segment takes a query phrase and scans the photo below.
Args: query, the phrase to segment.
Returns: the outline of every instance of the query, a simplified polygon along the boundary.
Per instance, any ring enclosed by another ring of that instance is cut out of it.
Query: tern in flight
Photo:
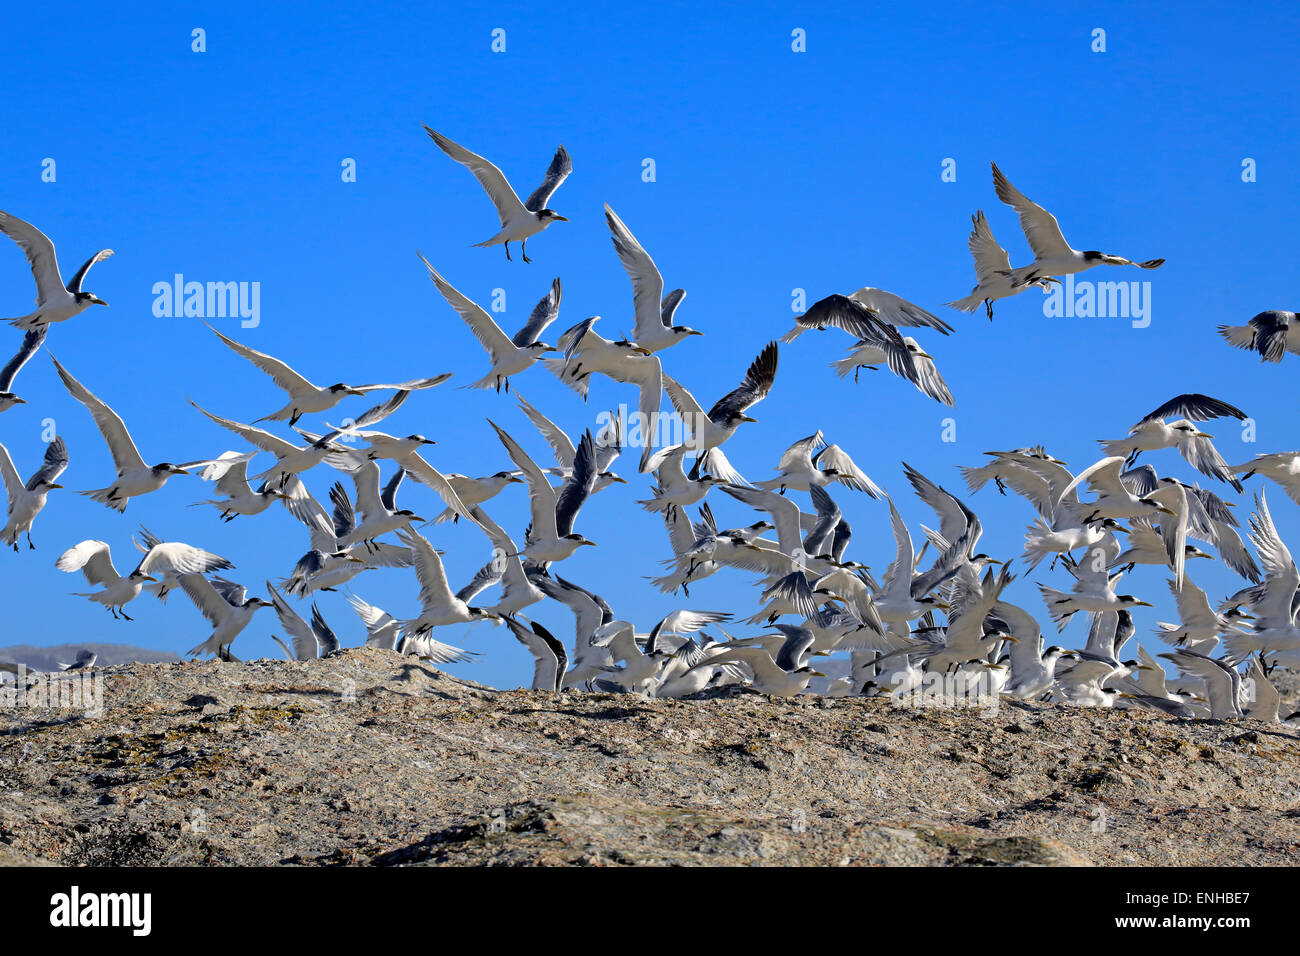
[[[212,653],[224,660],[232,660],[229,649],[233,641],[251,621],[256,611],[263,607],[274,607],[273,603],[257,597],[248,598],[246,587],[219,577],[209,579],[200,574],[182,574],[180,580],[182,589],[214,629],[209,638],[186,653],[192,657],[202,653]]]
[[[0,371],[0,413],[18,404],[26,404],[25,400],[19,397],[13,390],[13,383],[18,373],[39,349],[47,334],[47,326],[43,326],[26,332],[20,349]]]
[[[663,374],[663,384],[674,407],[683,420],[688,436],[686,444],[694,451],[704,453],[708,467],[715,476],[730,482],[743,483],[744,479],[730,464],[718,447],[734,435],[740,424],[758,421],[744,413],[768,394],[774,382],[778,364],[778,345],[770,341],[751,363],[741,384],[718,400],[706,414],[690,392],[668,375]]]
[[[59,270],[54,245],[51,240],[33,225],[0,210],[0,230],[20,247],[26,257],[37,285],[36,311],[24,316],[5,320],[14,326],[30,330],[72,318],[93,305],[108,305],[102,300],[81,288],[86,275],[92,266],[114,254],[112,249],[100,250],[84,263],[65,285]]]
[[[675,326],[672,321],[677,308],[686,295],[685,290],[677,289],[664,296],[664,281],[653,260],[607,203],[605,213],[615,249],[633,286],[635,320],[634,337],[635,343],[650,352],[659,351],[700,332],[687,326]]]
[[[80,570],[91,585],[103,585],[101,591],[77,594],[104,605],[115,616],[131,620],[122,607],[138,596],[147,582],[158,582],[167,571],[182,575],[199,574],[234,567],[230,562],[218,555],[180,542],[159,542],[147,550],[136,567],[126,576],[121,575],[113,565],[108,544],[98,540],[85,540],[64,552],[57,560],[55,565],[58,570],[70,573]]]
[[[26,532],[29,549],[35,550],[31,537],[31,527],[36,517],[44,507],[49,491],[64,487],[55,481],[67,467],[69,460],[65,444],[62,438],[56,436],[46,449],[42,466],[24,483],[18,473],[6,448],[0,443],[0,471],[8,498],[7,521],[0,533],[0,539],[18,551],[18,537]]]
[[[500,233],[474,246],[480,248],[504,243],[507,259],[511,259],[508,246],[510,241],[519,241],[524,263],[532,261],[526,256],[526,239],[546,229],[553,221],[568,221],[565,217],[546,207],[546,203],[572,171],[572,163],[569,154],[562,145],[558,148],[542,184],[522,203],[499,168],[484,158],[468,150],[425,125],[426,133],[447,155],[469,169],[487,193],[497,210],[501,225]]]
[[[465,387],[478,389],[495,386],[498,393],[503,385],[509,390],[509,377],[527,369],[546,353],[557,350],[538,338],[558,315],[561,293],[560,279],[555,279],[548,295],[541,300],[522,329],[511,339],[500,328],[487,312],[456,289],[439,274],[422,254],[417,253],[428,270],[429,277],[444,298],[460,316],[480,343],[488,352],[492,365],[487,375]]]
[[[143,461],[122,420],[108,405],[94,395],[72,376],[51,356],[57,371],[71,395],[87,408],[108,446],[116,467],[116,480],[107,487],[79,493],[123,513],[131,499],[160,489],[171,475],[191,473],[187,469],[209,465],[210,459],[178,464],[164,462],[150,467]]]
[[[1147,415],[1131,428],[1126,438],[1115,440],[1099,440],[1105,456],[1125,457],[1127,465],[1132,466],[1141,452],[1176,447],[1186,461],[1202,473],[1227,483],[1240,493],[1241,485],[1230,468],[1211,443],[1212,436],[1199,430],[1193,423],[1224,417],[1246,420],[1246,413],[1232,405],[1202,394],[1189,393],[1176,396]],[[1164,419],[1178,416],[1177,420],[1167,424]]]
[[[288,393],[289,400],[282,408],[254,421],[288,421],[291,426],[304,414],[323,412],[333,408],[348,396],[363,396],[372,391],[386,390],[403,391],[419,390],[436,386],[450,377],[448,372],[437,376],[395,384],[372,384],[353,386],[341,382],[322,388],[313,384],[281,360],[248,347],[226,336],[209,325],[209,329],[226,345],[270,376],[278,387]]]
[[[1051,283],[1060,283],[1052,276],[1017,277],[1012,270],[1008,253],[994,238],[983,211],[979,210],[972,218],[973,227],[967,244],[973,258],[978,282],[969,296],[944,304],[964,312],[972,313],[983,303],[989,321],[993,319],[993,302],[1002,298],[1013,296],[1031,287],[1049,288]]]
[[[1035,279],[1079,273],[1098,265],[1135,265],[1144,269],[1156,269],[1166,261],[1162,258],[1139,262],[1093,250],[1079,251],[1072,248],[1065,239],[1055,217],[1042,207],[1028,199],[1013,186],[994,163],[992,169],[995,190],[1000,200],[1015,209],[1019,215],[1020,225],[1035,256],[1033,264],[1011,270],[1010,281],[1019,284],[1028,284]]]
[[[1271,310],[1257,314],[1244,326],[1219,325],[1217,330],[1229,344],[1237,348],[1259,352],[1262,361],[1277,363],[1282,361],[1285,353],[1300,354],[1300,332],[1291,333],[1291,329],[1296,325],[1296,312],[1281,310]]]
[[[541,565],[569,558],[580,546],[596,546],[594,542],[573,531],[573,524],[577,514],[594,486],[597,476],[597,452],[590,431],[586,432],[577,449],[570,474],[561,488],[553,488],[543,472],[511,436],[489,419],[491,424],[512,460],[523,474],[529,488],[531,528],[522,553]]]

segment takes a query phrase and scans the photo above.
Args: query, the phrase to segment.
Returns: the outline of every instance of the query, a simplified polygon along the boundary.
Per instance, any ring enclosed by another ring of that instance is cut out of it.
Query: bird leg
[[[987,318],[992,322],[993,316],[992,300],[986,299],[984,303],[986,308]]]
[[[521,250],[522,258],[525,263],[530,263],[531,261],[526,254],[526,239],[521,242]]]
[[[289,424],[291,426],[295,425],[300,418],[302,414],[296,409],[295,409],[290,419]]]
[[[127,613],[123,610],[120,611],[122,618],[128,621],[133,621],[133,618],[126,614]]]
[[[31,537],[30,530],[28,530],[26,534],[28,542],[29,550],[35,550],[35,547]],[[16,541],[15,539],[15,550],[17,550]]]
[[[504,244],[506,255],[508,261],[512,261],[509,251],[508,244],[509,246],[508,240]]]

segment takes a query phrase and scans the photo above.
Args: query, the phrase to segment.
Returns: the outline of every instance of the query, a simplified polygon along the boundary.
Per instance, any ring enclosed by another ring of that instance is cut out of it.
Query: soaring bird
[[[219,555],[179,542],[160,542],[147,550],[136,567],[125,577],[114,568],[108,543],[97,540],[85,540],[64,552],[54,564],[58,570],[70,573],[80,570],[90,584],[103,586],[100,591],[77,594],[104,605],[115,616],[133,620],[121,609],[139,595],[147,582],[158,582],[160,576],[168,572],[184,575],[200,574],[234,567],[231,563]]]
[[[427,634],[419,638],[403,639],[400,624],[391,614],[380,608],[369,604],[351,593],[348,598],[350,604],[361,619],[367,630],[366,647],[395,651],[439,663],[471,663],[479,654],[437,641]]]
[[[1258,352],[1262,361],[1280,363],[1286,353],[1300,354],[1300,332],[1291,333],[1291,329],[1296,326],[1297,315],[1294,311],[1271,310],[1258,313],[1244,326],[1219,325],[1217,330],[1228,343],[1237,348]]]
[[[69,374],[60,363],[51,356],[57,372],[71,395],[87,408],[105,440],[115,464],[116,478],[112,484],[104,488],[79,493],[120,512],[124,512],[131,499],[160,489],[173,474],[190,474],[189,468],[210,465],[209,460],[177,464],[163,462],[149,467],[142,459],[122,419],[105,403]]]
[[[633,285],[635,323],[633,339],[640,346],[651,352],[659,351],[691,336],[704,334],[692,328],[673,325],[673,316],[686,294],[681,288],[664,295],[664,282],[653,260],[607,203],[605,213],[615,249]]]
[[[556,221],[568,221],[565,217],[546,207],[546,203],[572,171],[571,157],[562,145],[558,148],[541,185],[522,203],[505,177],[495,165],[425,125],[426,133],[447,155],[470,170],[491,199],[500,218],[501,230],[494,237],[474,245],[480,248],[504,243],[507,259],[511,259],[508,246],[510,241],[519,241],[524,263],[532,261],[526,256],[526,240]]]
[[[871,287],[864,287],[849,295],[832,294],[816,302],[795,320],[795,326],[781,338],[788,345],[809,329],[823,330],[828,327],[840,328],[860,339],[883,340],[897,350],[903,345],[895,326],[931,328],[946,335],[952,331],[952,327],[928,311],[888,291]]]
[[[1116,440],[1100,440],[1104,455],[1124,457],[1130,467],[1142,452],[1175,447],[1187,462],[1204,474],[1230,484],[1240,493],[1241,486],[1229,467],[1210,442],[1213,436],[1199,430],[1193,423],[1227,417],[1244,420],[1247,414],[1229,403],[1198,393],[1189,393],[1176,396],[1152,411],[1131,428],[1127,437]],[[1175,421],[1166,424],[1165,419],[1176,417]]]
[[[540,335],[558,314],[560,295],[559,279],[555,279],[550,293],[538,305],[529,321],[513,340],[506,335],[486,311],[457,290],[437,272],[422,254],[417,253],[426,266],[430,279],[448,303],[460,316],[480,343],[487,351],[492,364],[488,374],[466,387],[475,389],[493,387],[499,392],[503,385],[509,390],[509,378],[526,370],[545,354],[557,350],[538,339]]]
[[[999,299],[1013,296],[1032,287],[1049,288],[1051,283],[1060,281],[1050,276],[1016,277],[1011,267],[1008,253],[994,238],[983,211],[979,210],[972,218],[972,230],[967,244],[974,261],[978,283],[967,297],[944,304],[961,311],[972,313],[983,303],[989,321],[993,319],[993,302]]]
[[[999,199],[1017,211],[1022,229],[1035,256],[1033,264],[1012,269],[1009,280],[1020,285],[1041,278],[1079,273],[1098,265],[1135,265],[1144,269],[1158,268],[1166,261],[1162,258],[1139,262],[1094,250],[1076,251],[1066,241],[1055,217],[1041,206],[1031,201],[1015,188],[994,163],[992,167],[994,187]]]
[[[40,326],[25,333],[20,349],[0,371],[0,413],[18,404],[26,404],[25,400],[18,396],[13,390],[13,383],[18,373],[36,352],[44,341],[48,330],[48,326]]]
[[[706,414],[692,394],[668,375],[663,376],[664,387],[682,422],[688,448],[707,457],[707,466],[714,475],[731,482],[741,483],[745,480],[730,464],[718,447],[731,438],[742,423],[758,421],[745,413],[768,395],[774,382],[778,364],[778,345],[770,341],[750,365],[740,385],[721,397]]]
[[[590,494],[596,479],[596,449],[590,431],[586,432],[576,452],[572,472],[561,488],[557,489],[552,486],[543,472],[511,436],[489,419],[491,424],[512,460],[523,474],[529,489],[531,528],[522,553],[542,565],[568,558],[581,546],[595,546],[594,542],[573,531],[573,525],[578,511]]]
[[[223,659],[230,659],[230,645],[251,621],[257,610],[263,607],[274,607],[272,603],[258,597],[248,597],[246,588],[236,583],[217,577],[210,580],[201,574],[183,574],[180,579],[182,589],[207,621],[213,626],[213,632],[207,639],[186,653],[192,657],[205,653],[211,653]]]
[[[1300,505],[1300,451],[1291,451],[1256,455],[1254,459],[1241,465],[1229,467],[1232,473],[1247,479],[1257,474],[1275,481],[1293,501]]]
[[[453,594],[448,583],[441,557],[428,541],[416,531],[408,527],[397,532],[400,539],[411,549],[416,576],[420,587],[419,595],[421,606],[420,613],[414,618],[400,622],[402,634],[408,640],[421,637],[437,627],[486,619],[499,620],[498,616],[479,608],[469,606]]]
[[[783,494],[788,490],[808,491],[812,486],[823,487],[835,481],[878,500],[884,494],[838,445],[826,444],[823,434],[819,429],[816,433],[793,444],[784,452],[778,464],[778,477],[758,482],[754,486],[766,490],[778,490]]]
[[[37,285],[36,310],[24,316],[5,320],[14,326],[30,330],[72,318],[93,305],[108,305],[103,300],[81,288],[86,275],[92,266],[114,254],[112,249],[101,249],[82,265],[65,286],[59,268],[53,242],[34,225],[0,210],[0,230],[21,248],[28,262]]]
[[[401,383],[383,384],[350,385],[340,382],[323,388],[315,385],[282,361],[244,345],[228,337],[209,325],[209,329],[227,346],[271,377],[275,384],[288,394],[288,402],[281,408],[254,421],[288,421],[290,425],[295,425],[302,415],[321,412],[332,409],[348,396],[364,396],[373,391],[386,390],[405,392],[430,388],[450,378],[450,373]]]
[[[18,537],[26,532],[29,549],[35,548],[31,538],[31,527],[36,517],[44,507],[49,491],[64,487],[55,481],[67,467],[69,460],[65,442],[58,436],[46,448],[42,466],[24,483],[19,475],[5,446],[0,443],[0,470],[8,500],[7,520],[0,533],[0,539],[18,551]]]

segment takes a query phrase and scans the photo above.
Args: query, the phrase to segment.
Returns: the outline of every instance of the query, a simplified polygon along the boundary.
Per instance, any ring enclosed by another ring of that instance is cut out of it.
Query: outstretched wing
[[[502,225],[527,211],[499,168],[484,158],[468,150],[425,125],[426,133],[447,155],[469,169],[487,193],[497,210]]]
[[[68,373],[59,362],[50,355],[60,377],[71,395],[87,408],[108,445],[118,473],[136,470],[145,470],[147,466],[139,454],[121,418],[105,403],[99,399]]]
[[[1038,259],[1070,255],[1073,251],[1064,238],[1056,218],[1042,207],[1028,199],[1008,181],[997,165],[993,162],[992,171],[995,191],[999,199],[1016,210],[1028,243]]]
[[[572,171],[571,158],[564,146],[560,144],[549,166],[542,184],[537,187],[524,203],[526,209],[535,213],[545,208],[550,198]]]

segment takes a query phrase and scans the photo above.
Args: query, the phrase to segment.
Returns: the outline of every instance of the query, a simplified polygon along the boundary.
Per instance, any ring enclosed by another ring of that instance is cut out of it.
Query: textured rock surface
[[[1294,862],[1300,843],[1300,740],[1293,730],[1254,722],[1176,721],[1152,714],[1004,704],[995,710],[900,710],[880,700],[771,700],[750,694],[691,701],[651,701],[632,696],[495,692],[385,652],[356,649],[322,661],[127,665],[105,669],[103,714],[0,707],[0,863],[42,861],[69,864],[824,864],[1278,864]]]

